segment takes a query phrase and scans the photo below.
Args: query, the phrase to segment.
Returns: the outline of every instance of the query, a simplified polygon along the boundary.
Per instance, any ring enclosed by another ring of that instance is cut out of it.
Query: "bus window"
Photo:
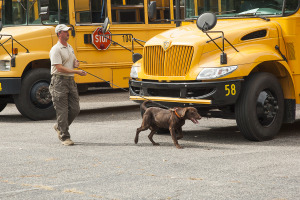
[[[106,13],[107,1],[105,0],[91,0],[92,18],[92,23],[103,23],[107,15]]]
[[[285,9],[284,13],[285,11],[285,14],[291,14],[297,11],[298,9],[299,4],[298,6],[298,0],[288,0],[290,1],[286,1]]]
[[[118,23],[145,23],[144,16],[144,1],[142,0],[111,0],[112,17],[112,21]]]
[[[156,20],[151,22],[150,20],[149,23],[169,23],[171,22],[166,20],[171,19],[170,12],[170,0],[154,0],[152,1],[156,1],[156,5],[157,11]]]
[[[75,7],[76,19],[76,23],[81,24],[88,23],[86,24],[95,23],[103,23],[106,17],[106,8],[107,0],[75,0]]]
[[[213,13],[221,12],[221,7],[224,7],[225,10],[226,5],[233,5],[234,0],[225,1],[215,0],[197,0],[197,8],[194,7],[195,0],[186,0],[185,12],[186,18],[195,18],[205,12],[215,12]]]
[[[5,0],[3,4],[4,5],[4,9],[2,12],[4,13],[3,20],[3,24],[8,25],[17,25],[26,24],[26,13],[27,1],[25,0],[19,0],[21,1],[13,0]]]
[[[28,23],[31,24],[41,24],[41,19],[40,21],[39,13],[38,8],[39,10],[38,1],[34,0],[30,0],[29,2],[28,15]]]
[[[68,0],[59,0],[60,4],[60,19],[59,23],[68,24],[69,22],[69,14],[68,10],[69,10],[68,4]]]
[[[195,14],[194,0],[186,0],[185,5],[186,5],[185,8],[185,17],[187,18],[191,18],[196,16],[197,14],[196,12]],[[201,6],[201,1],[198,1],[198,5],[199,4],[198,7],[202,7]]]
[[[211,12],[215,13],[220,17],[236,17],[247,14],[266,15],[271,15],[275,16],[282,15],[283,0],[225,0],[185,0],[185,18],[195,18],[205,12]],[[298,6],[298,0],[290,0],[286,2],[285,13],[293,13],[297,10]],[[195,9],[194,3],[197,2],[197,6]]]
[[[68,4],[68,0],[51,0],[53,1],[49,1],[49,20],[43,21],[43,23],[48,24],[57,24],[61,23],[68,24],[69,22]],[[34,9],[33,7],[32,9]],[[60,15],[60,19],[59,17]],[[33,1],[34,3],[34,0]]]
[[[75,13],[76,23],[91,23],[92,21],[92,17],[90,7],[91,7],[90,2],[89,0],[75,0]]]
[[[179,19],[183,19],[186,18],[184,8],[185,2],[187,5],[188,1],[189,1],[193,4],[194,4],[194,0],[184,0],[180,0],[180,14]],[[174,16],[175,20],[176,18],[176,1],[178,0],[173,0]]]
[[[55,24],[62,23],[66,23],[66,25],[69,21],[68,14],[68,0],[51,0],[53,1],[49,1],[49,23],[53,23]],[[60,15],[60,20],[59,18]],[[59,4],[60,2],[60,6]]]
[[[270,8],[280,10],[282,5],[282,1],[284,0],[259,0],[261,1],[255,0],[244,0],[246,1],[241,1],[241,3],[240,12],[249,10],[259,8]]]

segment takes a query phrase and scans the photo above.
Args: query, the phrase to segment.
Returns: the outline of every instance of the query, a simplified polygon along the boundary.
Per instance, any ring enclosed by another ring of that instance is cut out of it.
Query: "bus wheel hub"
[[[257,113],[258,119],[261,124],[261,125],[266,126],[270,125],[274,120],[277,114],[279,108],[278,107],[278,103],[276,99],[272,94],[270,91],[262,91],[259,95],[257,102]]]
[[[49,84],[45,82],[38,82],[40,83],[36,83],[32,88],[31,93],[31,99],[34,104],[38,107],[41,108],[45,108],[52,104],[52,100],[51,95],[49,91]]]

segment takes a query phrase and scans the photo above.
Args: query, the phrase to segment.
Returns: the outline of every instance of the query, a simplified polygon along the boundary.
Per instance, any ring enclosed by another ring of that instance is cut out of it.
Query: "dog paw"
[[[179,145],[176,145],[176,148],[181,149],[183,149],[183,147]]]
[[[138,143],[138,139],[136,137],[134,141],[135,143],[136,145]]]

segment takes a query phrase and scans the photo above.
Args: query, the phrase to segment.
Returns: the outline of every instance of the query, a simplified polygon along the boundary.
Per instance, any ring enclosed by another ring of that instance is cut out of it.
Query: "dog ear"
[[[187,108],[177,108],[176,111],[181,118],[183,118],[184,117],[187,110]]]

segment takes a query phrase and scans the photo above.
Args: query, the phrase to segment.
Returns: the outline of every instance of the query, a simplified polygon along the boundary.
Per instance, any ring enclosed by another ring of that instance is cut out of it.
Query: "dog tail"
[[[140,109],[144,111],[148,108],[147,107],[146,105],[150,103],[152,103],[152,101],[148,100],[146,101],[145,101],[142,103],[140,108],[142,108]]]

